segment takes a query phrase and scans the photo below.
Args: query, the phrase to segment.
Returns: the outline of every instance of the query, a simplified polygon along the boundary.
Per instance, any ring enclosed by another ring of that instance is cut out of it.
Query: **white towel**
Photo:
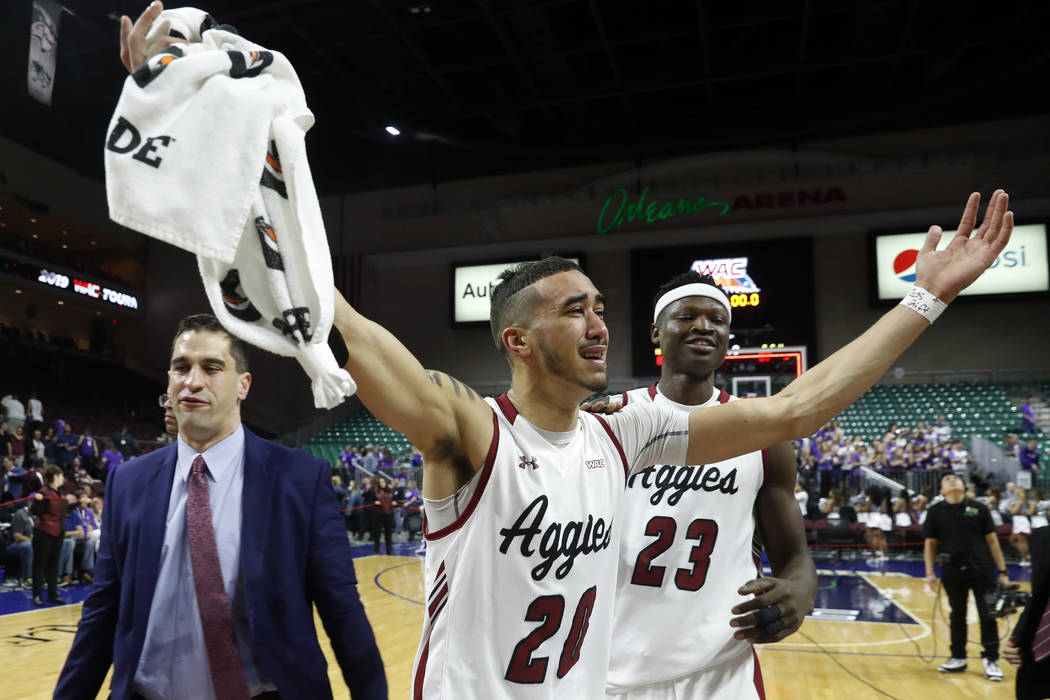
[[[297,76],[287,59],[216,25],[208,14],[192,7],[163,11],[146,38],[149,48],[162,36],[178,36],[192,43],[172,46],[156,54],[126,80],[110,126],[105,149],[106,182],[110,216],[115,222],[195,253],[207,296],[217,318],[234,334],[259,347],[281,355],[296,357],[310,378],[316,407],[333,408],[357,390],[351,376],[337,364],[326,342],[333,320],[333,275],[325,231],[305,151],[304,134],[314,123]]]

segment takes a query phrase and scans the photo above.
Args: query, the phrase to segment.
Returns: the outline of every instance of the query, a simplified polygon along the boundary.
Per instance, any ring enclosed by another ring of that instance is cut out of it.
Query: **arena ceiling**
[[[891,0],[382,0],[207,0],[205,9],[256,42],[287,54],[296,68],[318,120],[307,141],[319,192],[331,193],[616,160],[637,160],[739,148],[788,147],[805,140],[952,124],[1050,112],[1050,3]],[[61,0],[72,11],[61,20],[53,105],[49,108],[29,98],[25,87],[32,0],[4,0],[0,5],[1,135],[101,180],[104,133],[125,76],[117,55],[118,16],[136,15],[146,3],[117,0]],[[401,136],[386,134],[386,125],[398,126]]]

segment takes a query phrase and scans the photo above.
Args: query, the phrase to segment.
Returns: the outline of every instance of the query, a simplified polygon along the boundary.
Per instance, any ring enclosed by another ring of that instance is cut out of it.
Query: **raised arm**
[[[388,331],[355,311],[337,291],[335,295],[335,326],[346,344],[349,356],[346,367],[357,383],[360,398],[372,413],[386,425],[405,434],[424,456],[423,493],[428,499],[440,499],[452,494],[482,466],[492,438],[494,427],[492,410],[475,391],[450,376],[439,372],[425,370],[415,357]]]
[[[811,434],[857,399],[883,375],[893,363],[931,323],[916,311],[897,305],[862,335],[802,375],[773,397],[733,402],[693,412],[690,416],[689,464],[710,463],[760,449],[765,446]],[[944,251],[935,250],[942,234],[939,226],[931,227],[918,257],[916,286],[921,287],[943,302],[950,302],[992,264],[1008,242],[1013,226],[1013,213],[1007,210],[1008,196],[998,189],[991,197],[983,224],[971,238],[980,197],[976,192],[969,197],[956,235]]]

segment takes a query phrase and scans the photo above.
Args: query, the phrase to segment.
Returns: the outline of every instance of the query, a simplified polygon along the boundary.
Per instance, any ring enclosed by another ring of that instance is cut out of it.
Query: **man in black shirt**
[[[941,493],[945,500],[929,507],[924,525],[926,582],[932,590],[937,586],[934,568],[935,554],[941,554],[942,581],[950,604],[951,658],[938,669],[943,672],[960,672],[966,670],[966,616],[968,591],[973,590],[980,621],[984,672],[989,681],[1003,681],[1003,674],[997,663],[999,655],[998,634],[995,620],[988,616],[983,595],[994,586],[997,572],[999,582],[1005,585],[1009,582],[1002,553],[988,508],[975,500],[965,498],[965,486],[961,478],[954,474],[946,474],[941,481]]]

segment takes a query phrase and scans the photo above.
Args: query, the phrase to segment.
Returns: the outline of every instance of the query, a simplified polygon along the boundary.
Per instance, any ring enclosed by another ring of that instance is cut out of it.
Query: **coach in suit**
[[[1040,627],[1050,623],[1050,618],[1044,621],[1043,617],[1050,605],[1050,527],[1034,528],[1029,539],[1032,562],[1032,581],[1031,600],[1019,618],[1014,630],[1004,645],[1003,658],[1018,669],[1016,684],[1016,697],[1020,700],[1036,700],[1050,697],[1050,635],[1037,637],[1037,632]],[[1037,655],[1043,658],[1036,662]]]
[[[56,688],[54,698],[95,698],[112,661],[112,698],[116,700],[294,698],[332,698],[326,663],[316,636],[312,604],[316,605],[354,700],[388,696],[382,662],[359,596],[345,528],[330,483],[330,470],[324,462],[257,437],[240,425],[240,406],[251,384],[244,343],[229,335],[212,315],[196,315],[182,320],[174,341],[168,387],[179,429],[178,443],[120,465],[107,480],[102,532],[93,587],[84,607],[76,636]]]

